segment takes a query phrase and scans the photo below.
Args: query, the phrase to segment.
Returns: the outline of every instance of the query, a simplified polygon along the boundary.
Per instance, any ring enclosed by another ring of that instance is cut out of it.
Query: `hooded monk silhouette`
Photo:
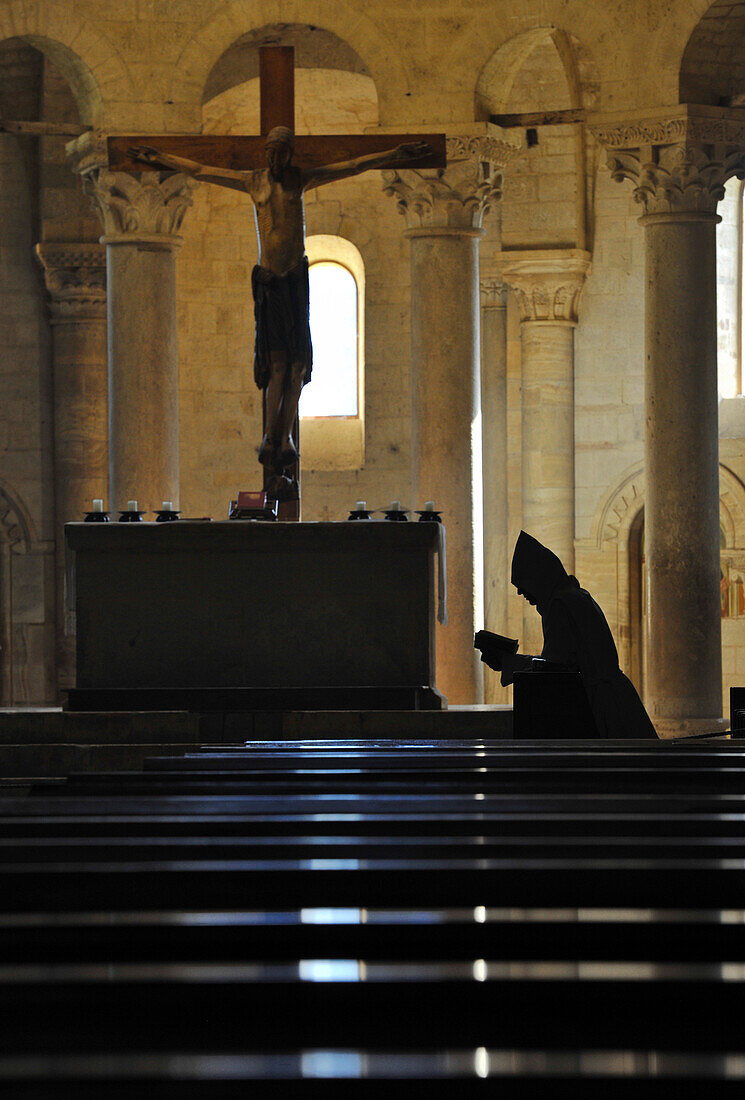
[[[633,685],[619,668],[617,650],[603,612],[588,592],[581,588],[576,578],[567,574],[559,558],[524,530],[518,538],[513,555],[511,580],[518,592],[537,608],[542,620],[544,644],[540,659],[511,651],[507,639],[500,639],[501,644],[491,645],[490,638],[500,638],[485,631],[476,635],[476,647],[482,650],[482,659],[490,667],[502,673],[501,681],[506,687],[517,671],[579,671],[600,738],[656,738],[656,732]]]

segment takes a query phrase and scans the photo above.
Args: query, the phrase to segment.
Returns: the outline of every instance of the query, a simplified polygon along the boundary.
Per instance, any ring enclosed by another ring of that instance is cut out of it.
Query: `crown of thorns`
[[[274,145],[283,144],[294,148],[294,135],[292,130],[283,126],[277,126],[272,129],[267,136],[266,141],[266,145]]]

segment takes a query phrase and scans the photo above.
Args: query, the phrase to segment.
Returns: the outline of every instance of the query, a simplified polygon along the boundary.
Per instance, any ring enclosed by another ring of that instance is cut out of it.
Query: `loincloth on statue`
[[[258,265],[253,268],[252,277],[256,333],[255,338],[254,377],[259,389],[265,389],[269,382],[272,353],[284,353],[288,363],[302,363],[305,367],[305,382],[310,380],[312,365],[312,350],[309,315],[309,264],[306,256],[296,266],[280,276]]]

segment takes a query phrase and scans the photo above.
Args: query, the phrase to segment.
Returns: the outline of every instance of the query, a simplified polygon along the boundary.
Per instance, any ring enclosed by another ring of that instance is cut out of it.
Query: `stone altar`
[[[282,695],[285,709],[320,709],[360,705],[439,708],[442,700],[435,688],[435,555],[438,544],[437,524],[341,523],[266,524],[245,522],[194,523],[182,522],[167,524],[67,524],[65,530],[67,553],[72,556],[71,583],[77,627],[76,699],[102,692],[123,692],[130,705],[138,693],[178,689],[173,698],[211,690],[225,700],[227,691],[241,689],[241,709],[272,709],[274,695]],[[288,692],[297,699],[297,706],[287,706]]]

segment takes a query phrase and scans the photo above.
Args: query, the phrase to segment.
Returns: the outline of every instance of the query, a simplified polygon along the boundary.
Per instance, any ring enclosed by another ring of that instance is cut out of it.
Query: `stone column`
[[[574,336],[579,300],[592,259],[586,251],[570,249],[503,253],[502,276],[515,294],[520,313],[522,357],[522,527],[555,552],[570,573],[574,570],[575,496],[574,461]],[[543,644],[540,616],[525,602],[521,648],[525,652],[540,652]]]
[[[179,489],[178,419],[178,369],[176,328],[175,253],[183,239],[177,234],[191,199],[194,183],[184,174],[146,171],[138,175],[107,171],[105,142],[100,135],[87,134],[68,145],[70,156],[102,218],[107,258],[108,308],[109,502],[113,510],[124,508],[129,498],[136,498],[141,508],[152,512],[166,498],[178,505]]]
[[[426,499],[434,499],[443,512],[448,542],[448,625],[437,629],[437,684],[451,703],[479,703],[484,695],[481,665],[473,648],[473,635],[483,616],[483,545],[482,534],[479,291],[479,242],[483,217],[492,202],[500,200],[502,178],[499,169],[511,147],[491,138],[448,139],[448,170],[384,172],[385,192],[396,197],[399,211],[405,216],[411,251],[412,505],[420,508]]]
[[[508,610],[508,477],[507,419],[506,288],[501,278],[481,278],[481,388],[483,455],[484,623],[487,629],[500,633],[506,633]],[[484,666],[484,701],[489,704],[505,702],[506,693],[500,684],[499,674]]]
[[[745,170],[745,129],[736,114],[719,108],[682,107],[631,123],[598,124],[593,130],[609,151],[609,167],[615,180],[632,179],[641,209],[646,242],[645,347],[646,478],[645,541],[649,589],[649,649],[646,706],[661,737],[723,728],[722,712],[717,368],[715,243],[716,209],[728,178]]]
[[[60,690],[74,684],[74,625],[66,611],[64,538],[62,529],[65,523],[80,519],[93,498],[108,499],[106,263],[104,247],[94,243],[43,243],[36,245],[36,254],[42,266],[50,299],[50,315],[53,337],[54,435],[55,477],[57,628],[57,677]]]

